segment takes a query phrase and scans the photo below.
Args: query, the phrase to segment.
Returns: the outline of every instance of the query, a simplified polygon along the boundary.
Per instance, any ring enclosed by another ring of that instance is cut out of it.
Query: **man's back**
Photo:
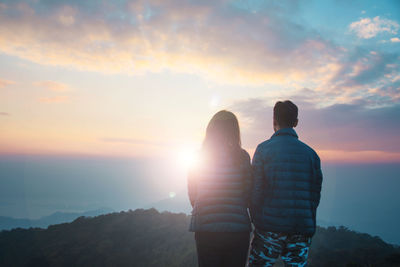
[[[315,151],[305,144],[299,141],[296,133],[293,128],[284,128],[279,130],[268,140],[262,143],[258,146],[253,159],[254,177],[254,182],[252,199],[253,211],[253,221],[257,229],[267,231],[291,234],[299,234],[311,236],[315,233],[316,223],[316,209],[319,203],[322,178],[319,158]]]
[[[254,175],[251,205],[251,215],[255,228],[249,258],[248,266],[272,266],[280,255],[286,266],[306,266],[312,237],[316,229],[316,210],[319,203],[322,180],[322,175],[319,158],[315,151],[305,144],[298,140],[298,136],[293,128],[298,125],[298,107],[292,102],[288,100],[283,102],[279,101],[274,105],[273,125],[275,133],[270,139],[260,144],[257,148],[253,158],[253,164]]]

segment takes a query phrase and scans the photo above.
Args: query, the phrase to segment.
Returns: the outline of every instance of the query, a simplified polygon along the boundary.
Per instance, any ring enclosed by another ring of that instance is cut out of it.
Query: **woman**
[[[199,267],[224,266],[234,267],[239,266],[245,266],[249,244],[249,236],[251,225],[248,213],[249,194],[252,176],[249,154],[241,148],[240,132],[237,117],[231,112],[223,110],[214,115],[208,125],[200,156],[202,160],[198,166],[189,172],[188,183],[189,198],[193,208],[190,230],[195,233]]]

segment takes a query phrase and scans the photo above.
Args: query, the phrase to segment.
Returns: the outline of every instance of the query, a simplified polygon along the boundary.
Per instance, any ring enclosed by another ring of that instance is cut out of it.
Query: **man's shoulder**
[[[271,138],[264,141],[258,145],[256,151],[275,151],[275,149],[279,149],[282,145],[282,140],[280,140]],[[294,146],[296,150],[302,150],[302,151],[307,153],[318,159],[319,159],[319,157],[315,150],[307,144],[302,141],[298,139],[294,140],[296,141],[290,143],[290,146]]]
[[[283,140],[274,138],[270,138],[262,142],[257,146],[256,151],[260,152],[263,151],[273,151],[276,149],[280,149],[280,148],[283,144]],[[308,153],[314,157],[319,159],[319,157],[315,150],[307,144],[302,141],[298,139],[295,139],[295,141],[290,143],[290,146],[292,146],[296,147],[301,150]]]
[[[298,141],[298,142],[303,149],[313,156],[313,157],[318,159],[319,161],[319,157],[315,150],[307,144],[299,140]]]
[[[269,140],[266,140],[262,142],[256,147],[255,154],[264,154],[268,149],[270,145],[271,141],[271,139],[267,139]]]
[[[269,146],[271,142],[271,139],[268,139],[264,141],[259,144],[258,143],[257,149],[261,149],[265,148]]]

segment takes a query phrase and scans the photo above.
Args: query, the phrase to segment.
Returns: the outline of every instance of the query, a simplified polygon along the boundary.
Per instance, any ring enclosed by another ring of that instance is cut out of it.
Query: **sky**
[[[81,155],[123,157],[179,157],[199,148],[208,122],[213,114],[222,109],[232,110],[239,117],[244,147],[251,155],[258,143],[272,136],[272,107],[276,101],[290,99],[299,106],[299,137],[319,153],[322,160],[328,162],[375,163],[400,162],[400,3],[396,1],[347,1],[341,0],[311,1],[204,1],[159,0],[141,1],[100,1],[0,0],[0,155],[26,154],[33,155]]]

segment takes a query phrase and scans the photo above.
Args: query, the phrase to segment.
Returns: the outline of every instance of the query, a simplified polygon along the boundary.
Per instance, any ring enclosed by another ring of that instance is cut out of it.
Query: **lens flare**
[[[195,167],[198,162],[198,157],[196,153],[193,149],[185,148],[180,150],[178,157],[178,162],[180,166],[186,169],[189,169]]]

